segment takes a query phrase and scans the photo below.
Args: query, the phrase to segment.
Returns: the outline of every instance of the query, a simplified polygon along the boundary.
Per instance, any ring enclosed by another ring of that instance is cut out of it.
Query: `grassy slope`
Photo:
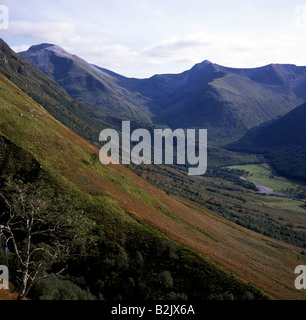
[[[18,293],[17,292],[13,293],[13,289],[10,283],[10,288],[8,289],[1,289],[0,292],[0,301],[3,300],[16,300],[16,299],[18,295]]]
[[[141,179],[121,165],[103,167],[99,162],[93,163],[91,155],[99,150],[57,121],[41,108],[8,80],[1,76],[0,81],[1,86],[0,95],[0,133],[8,138],[20,147],[31,152],[47,171],[68,187],[79,190],[98,205],[108,206],[117,212],[117,217],[129,224],[136,224],[138,220],[142,226],[152,226],[169,237],[204,255],[207,263],[212,265],[216,263],[244,279],[256,285],[273,296],[280,299],[301,299],[306,298],[304,293],[296,290],[293,286],[294,270],[297,264],[302,264],[296,258],[303,259],[298,248],[268,238],[240,227],[222,218],[199,205],[180,198],[170,197]],[[225,271],[227,279],[234,279]],[[215,269],[220,271],[220,267],[214,265]]]
[[[78,102],[70,97],[65,90],[54,81],[11,50],[9,46],[0,38],[0,72],[28,95],[41,105],[58,120],[72,130],[86,139],[94,143],[100,132],[103,128],[116,127],[119,123],[121,127],[121,119],[109,115],[92,105],[84,102]]]

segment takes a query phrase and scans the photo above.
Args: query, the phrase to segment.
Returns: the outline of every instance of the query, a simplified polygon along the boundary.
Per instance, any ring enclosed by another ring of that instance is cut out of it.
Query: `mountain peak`
[[[28,50],[23,52],[19,52],[18,54],[25,58],[32,56],[37,58],[37,63],[36,67],[41,66],[39,65],[44,65],[48,62],[49,58],[48,57],[52,55],[55,55],[60,57],[71,58],[73,57],[73,55],[61,47],[57,45],[48,43],[44,43],[40,44],[31,46]]]
[[[212,69],[216,68],[215,67],[215,64],[208,60],[204,60],[203,62],[195,64],[191,70],[202,70],[207,68]]]
[[[209,65],[213,65],[213,63],[212,62],[208,60],[205,60],[201,62],[195,65],[197,66],[204,67]]]
[[[204,60],[201,64],[214,64],[212,62],[208,60]]]
[[[32,52],[33,52],[45,49],[50,47],[57,46],[54,44],[47,43],[44,43],[40,44],[31,46],[28,50]]]

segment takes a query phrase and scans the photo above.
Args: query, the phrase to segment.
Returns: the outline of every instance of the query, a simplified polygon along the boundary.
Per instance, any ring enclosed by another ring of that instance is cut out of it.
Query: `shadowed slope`
[[[300,180],[306,182],[306,129],[305,125],[306,113],[306,104],[303,104],[282,117],[274,121],[262,125],[251,130],[239,141],[229,146],[229,149],[236,150],[241,150],[249,152],[266,154],[264,155],[269,158],[272,164],[279,174],[283,175],[290,178]]]

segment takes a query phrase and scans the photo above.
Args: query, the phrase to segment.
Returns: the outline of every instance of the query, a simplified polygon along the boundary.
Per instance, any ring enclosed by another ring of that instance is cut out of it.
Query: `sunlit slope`
[[[78,189],[99,204],[103,205],[105,199],[122,208],[122,219],[128,221],[135,219],[143,224],[153,227],[175,240],[204,255],[206,261],[220,272],[220,267],[228,274],[228,270],[265,291],[273,297],[280,299],[306,299],[306,294],[294,288],[294,270],[297,265],[305,263],[305,257],[300,254],[300,249],[265,237],[236,225],[193,203],[182,199],[168,196],[163,192],[147,183],[121,165],[102,166],[97,159],[98,149],[54,119],[43,109],[8,80],[0,75],[0,134],[6,137],[23,149],[29,151],[41,164],[43,168],[55,176],[58,180],[70,187]],[[242,284],[239,279],[229,276],[237,286]]]
[[[98,108],[88,103],[74,100],[65,90],[54,81],[42,72],[35,68],[23,58],[18,55],[0,38],[0,73],[11,81],[30,97],[46,109],[54,117],[66,126],[92,143],[96,142],[95,138],[103,128],[116,127],[118,122],[121,126],[121,120],[115,116],[111,116]]]

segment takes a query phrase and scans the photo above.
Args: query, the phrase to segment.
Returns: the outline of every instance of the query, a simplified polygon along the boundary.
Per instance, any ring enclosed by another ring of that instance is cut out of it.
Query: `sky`
[[[287,63],[306,66],[306,0],[153,0],[72,0],[26,0],[0,0],[0,36],[16,52],[27,50],[32,45],[43,43],[52,43],[61,46],[68,51],[81,57],[89,62],[128,77],[147,78],[155,74],[180,73],[205,60],[229,67],[246,68],[257,67],[273,63]],[[8,20],[4,14],[3,5],[8,9]],[[6,26],[3,21],[9,21]]]

